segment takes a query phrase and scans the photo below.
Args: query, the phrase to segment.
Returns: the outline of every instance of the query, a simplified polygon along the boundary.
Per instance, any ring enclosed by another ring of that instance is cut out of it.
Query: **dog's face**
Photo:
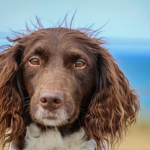
[[[53,29],[49,29],[45,31],[49,34],[49,38],[41,38],[37,40],[31,45],[26,47],[24,52],[23,59],[22,76],[25,88],[26,88],[30,98],[30,113],[33,120],[38,123],[48,126],[58,126],[73,122],[78,118],[80,111],[87,111],[83,108],[87,108],[90,102],[92,96],[96,87],[96,57],[92,51],[87,49],[85,43],[79,41],[75,38],[70,38],[67,33],[70,29],[62,29],[59,34]]]

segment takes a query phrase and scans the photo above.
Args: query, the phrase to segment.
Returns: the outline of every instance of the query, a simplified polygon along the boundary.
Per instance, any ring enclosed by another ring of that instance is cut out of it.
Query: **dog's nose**
[[[39,98],[40,102],[40,104],[44,109],[53,110],[57,109],[61,107],[63,103],[63,98],[62,94],[55,92],[50,92],[46,91],[42,93]]]

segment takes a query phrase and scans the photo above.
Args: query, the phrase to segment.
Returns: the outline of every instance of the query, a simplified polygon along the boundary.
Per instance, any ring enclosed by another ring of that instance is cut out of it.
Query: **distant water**
[[[130,83],[131,86],[135,89],[136,89],[142,100],[141,104],[141,108],[150,113],[150,54],[140,54],[122,53],[113,53],[114,58],[120,61],[117,63],[128,79]]]

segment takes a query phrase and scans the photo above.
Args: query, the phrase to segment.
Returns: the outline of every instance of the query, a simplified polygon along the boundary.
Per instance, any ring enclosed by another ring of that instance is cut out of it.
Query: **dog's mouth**
[[[32,115],[34,116],[32,117],[35,122],[48,126],[59,126],[63,124],[63,125],[67,123],[68,123],[69,116],[68,116],[66,111],[64,110],[66,109],[59,109],[52,111],[44,109],[43,108],[39,106],[35,114],[36,115]]]
[[[51,112],[51,110],[43,109],[43,108],[39,106],[38,110],[37,111],[38,116],[42,118],[43,119],[47,119],[52,120],[50,119],[54,120],[63,118],[67,118],[67,115],[64,109],[63,108],[61,109],[52,110]]]
[[[75,109],[74,101],[70,98],[69,100],[61,94],[59,93],[61,92],[46,92],[48,91],[44,92],[40,95],[38,102],[36,101],[38,100],[34,100],[37,96],[32,98],[31,103],[31,107],[30,105],[31,112],[30,110],[32,120],[37,123],[39,123],[46,126],[58,126],[73,122],[77,117],[78,116],[78,112],[75,116],[76,111],[78,111],[78,109]],[[63,96],[63,100],[62,98]]]
[[[42,117],[45,119],[53,120],[57,120],[59,118],[55,117],[49,116],[47,117]]]

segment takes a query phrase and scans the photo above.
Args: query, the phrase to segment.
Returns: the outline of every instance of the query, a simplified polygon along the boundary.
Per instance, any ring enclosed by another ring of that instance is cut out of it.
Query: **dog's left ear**
[[[87,133],[91,138],[95,139],[99,148],[100,149],[104,148],[104,150],[106,146],[104,143],[109,142],[106,144],[111,144],[117,140],[121,139],[123,132],[128,130],[130,125],[136,122],[137,117],[140,107],[139,100],[138,96],[135,91],[131,89],[128,81],[121,70],[120,70],[113,57],[106,49],[100,47],[97,51],[97,73],[98,83],[97,88],[95,92],[95,94],[89,106],[88,111],[85,117],[85,128]]]
[[[19,72],[19,68],[21,59],[23,52],[23,47],[19,44],[17,44],[13,46],[10,46],[2,52],[0,54],[0,140],[2,143],[4,145],[11,142],[24,132],[24,121],[22,118],[22,102],[23,94],[20,80],[21,76]]]

